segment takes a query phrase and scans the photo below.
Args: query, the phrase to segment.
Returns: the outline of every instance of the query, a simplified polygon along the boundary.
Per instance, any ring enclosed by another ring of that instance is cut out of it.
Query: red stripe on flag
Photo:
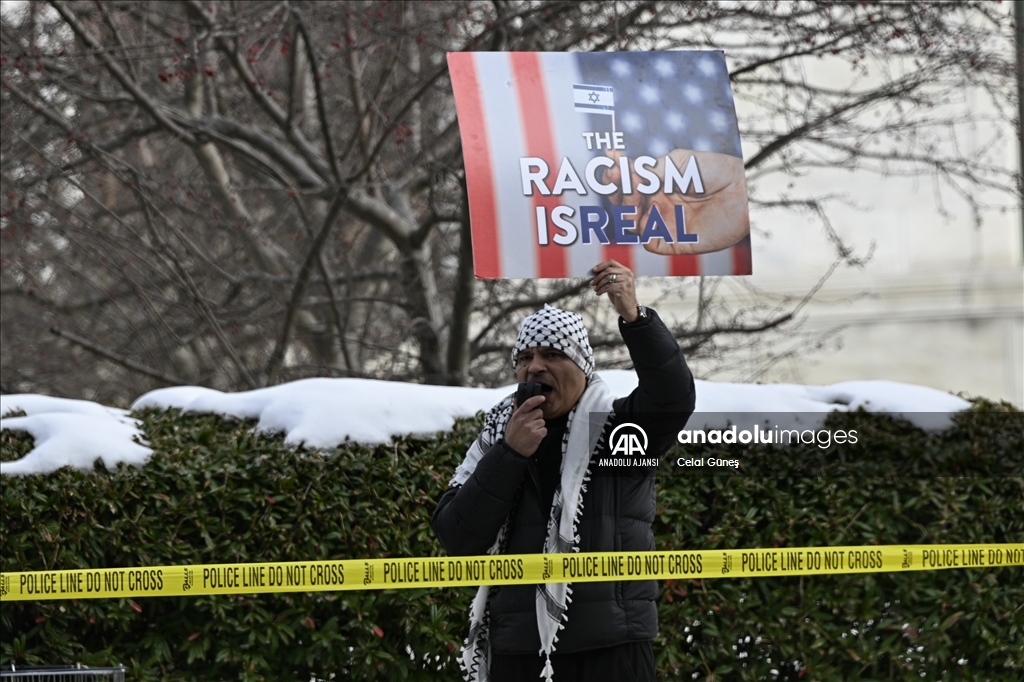
[[[498,234],[498,220],[496,206],[496,196],[481,91],[473,53],[450,53],[448,57],[449,71],[459,104],[458,110],[469,201],[469,211],[472,230],[472,241],[475,277],[492,279],[501,277],[500,244]]]
[[[549,179],[557,173],[560,163],[556,156],[552,125],[549,115],[549,105],[539,55],[535,53],[515,52],[509,54],[514,75],[527,155],[542,158],[549,166]],[[546,246],[537,245],[538,276],[545,278],[561,278],[567,276],[567,260],[564,248],[551,242]],[[535,194],[532,198],[534,211],[530,219],[531,229],[527,232],[536,241],[536,207],[545,206],[549,230],[553,230],[550,217],[552,209],[560,204],[558,197]]]
[[[701,274],[699,256],[693,255],[674,255],[670,257],[670,272],[672,276],[695,276]]]
[[[733,266],[733,275],[748,275],[752,274],[752,266],[751,241],[749,235],[732,248]]]

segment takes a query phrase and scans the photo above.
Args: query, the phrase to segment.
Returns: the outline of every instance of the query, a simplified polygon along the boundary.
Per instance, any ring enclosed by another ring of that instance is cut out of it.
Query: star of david
[[[600,96],[599,94],[595,92],[590,92],[589,97],[590,101],[594,103],[598,102],[600,100]]]

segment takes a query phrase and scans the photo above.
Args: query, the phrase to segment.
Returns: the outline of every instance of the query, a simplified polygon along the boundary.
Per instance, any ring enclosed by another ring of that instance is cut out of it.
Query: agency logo
[[[364,575],[363,584],[368,585],[374,582],[375,577],[374,573],[374,566],[368,562],[364,562]]]
[[[611,433],[610,442],[612,446],[611,455],[638,456],[645,456],[648,445],[648,437],[644,430],[636,424],[627,422],[616,426]]]

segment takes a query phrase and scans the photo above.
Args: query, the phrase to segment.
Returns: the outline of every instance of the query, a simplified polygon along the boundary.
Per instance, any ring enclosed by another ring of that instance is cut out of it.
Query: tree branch
[[[184,385],[186,382],[179,378],[162,372],[125,357],[73,333],[54,326],[50,328],[51,333],[67,340],[98,356],[135,372],[158,380],[171,385]]]
[[[332,172],[330,165],[323,160],[313,146],[295,126],[291,125],[286,111],[266,92],[257,83],[257,79],[238,50],[237,44],[231,47],[226,37],[220,35],[216,40],[222,52],[228,56],[232,65],[253,98],[285,134],[299,152],[321,177],[325,183],[330,183]],[[186,4],[190,7],[211,31],[216,31],[216,23],[198,0],[187,0]]]
[[[180,137],[186,144],[195,145],[196,141],[192,135],[178,126],[166,116],[159,105],[151,99],[113,59],[102,45],[81,23],[62,0],[49,0],[51,4],[83,42],[93,50],[110,72],[147,112],[158,122],[170,132]]]
[[[920,86],[920,81],[908,79],[903,85],[872,91],[853,101],[837,107],[815,119],[793,129],[766,145],[744,164],[745,169],[754,169],[771,156],[795,141],[805,136],[811,131],[817,129],[843,115],[864,107],[873,102],[902,95]]]
[[[271,385],[277,378],[291,334],[293,325],[312,270],[347,198],[347,194],[342,191],[337,194],[327,213],[319,231],[312,243],[296,278],[285,314],[285,318],[266,368],[266,385]]]
[[[771,57],[754,61],[743,66],[730,73],[730,79],[735,79],[739,76],[762,67],[790,59],[822,53],[838,43],[843,39],[862,31],[862,27],[858,26],[850,29],[825,42],[803,50],[795,50]]]
[[[470,321],[473,310],[473,297],[475,282],[473,270],[472,241],[471,236],[466,181],[464,176],[461,180],[462,197],[459,251],[451,318],[449,328],[446,364],[449,376],[449,383],[453,385],[465,385],[470,353],[469,334]]]
[[[333,174],[335,182],[340,186],[342,184],[341,171],[325,107],[325,97],[322,87],[322,75],[308,30],[301,16],[296,9],[292,7],[292,13],[296,18],[298,27],[303,37],[303,41],[309,63],[315,90],[317,110],[321,131],[323,136],[328,158]]]

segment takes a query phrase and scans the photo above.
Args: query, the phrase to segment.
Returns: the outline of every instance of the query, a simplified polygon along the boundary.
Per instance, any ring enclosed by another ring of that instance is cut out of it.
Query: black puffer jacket
[[[548,421],[549,432],[532,458],[524,458],[499,440],[484,455],[464,485],[445,491],[433,516],[433,527],[449,555],[483,555],[491,547],[507,515],[514,514],[505,552],[512,555],[542,552],[550,506],[543,489],[551,490],[550,476],[557,476],[560,447],[565,427],[564,419]],[[643,427],[649,438],[647,457],[661,456],[695,408],[694,381],[677,342],[654,311],[648,310],[648,317],[627,324],[620,319],[620,331],[629,350],[640,385],[628,396],[614,401],[615,423],[632,422]],[[575,583],[564,629],[559,635],[558,652],[567,653],[653,639],[657,632],[656,581]],[[650,470],[638,469],[626,476],[594,475],[587,485],[579,527],[579,551],[647,551],[655,549],[651,527],[655,513],[655,480]],[[536,585],[493,587],[490,608],[490,644],[499,653],[535,653],[541,649],[535,607]],[[609,455],[607,446],[597,457]]]

